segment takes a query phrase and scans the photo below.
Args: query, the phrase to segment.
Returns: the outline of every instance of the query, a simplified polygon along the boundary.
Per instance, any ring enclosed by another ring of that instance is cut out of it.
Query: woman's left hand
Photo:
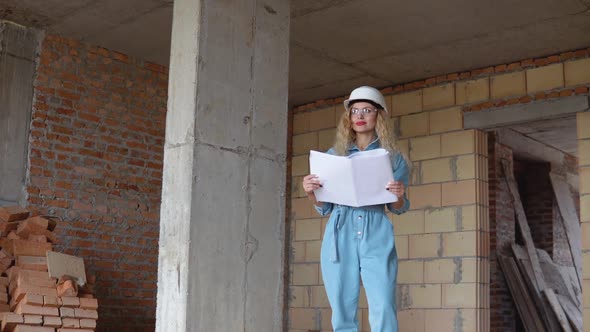
[[[405,188],[404,184],[400,181],[389,181],[387,184],[386,189],[390,192],[395,195],[399,198],[403,197],[403,196],[405,192]]]

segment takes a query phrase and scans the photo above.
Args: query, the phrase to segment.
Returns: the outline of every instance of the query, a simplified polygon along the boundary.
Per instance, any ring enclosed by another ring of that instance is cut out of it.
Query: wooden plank
[[[553,262],[550,256],[546,251],[541,249],[537,249],[537,254],[544,274],[545,280],[547,287],[553,289],[556,293],[564,295],[570,297],[572,301],[576,301],[576,294],[574,294],[572,287],[568,287],[567,283],[560,271],[559,266]]]
[[[536,286],[534,282],[534,273],[526,250],[521,246],[514,244],[512,246],[513,252],[516,258],[516,262],[525,281],[525,284],[528,285],[534,301],[534,304],[539,312],[549,331],[560,331],[561,329],[555,313],[549,308],[549,304],[541,292]]]
[[[528,254],[525,248],[521,246],[516,244],[512,244],[512,250],[514,255],[516,259],[517,266],[519,266],[521,273],[525,278],[525,280],[530,287],[531,291],[535,293],[538,297],[536,298],[537,304],[541,297],[541,291],[537,286],[534,281],[534,275]]]
[[[560,294],[556,294],[559,302],[563,309],[571,324],[572,329],[576,332],[583,332],[583,319],[582,321],[583,314],[579,307],[577,307],[575,303],[573,303],[569,297]]]
[[[513,173],[513,171],[508,161],[503,159],[502,163],[504,174],[504,178],[508,186],[513,199],[513,202],[517,217],[518,224],[532,265],[535,278],[535,283],[538,289],[542,292],[546,287],[541,268],[534,245],[530,230],[522,204],[515,179]]]
[[[47,262],[49,274],[51,278],[61,278],[64,276],[69,276],[74,278],[77,284],[81,286],[87,282],[83,258],[51,251],[47,251]]]
[[[573,293],[576,300],[577,305],[581,311],[582,310],[583,304],[582,289],[581,291],[580,286],[578,283],[578,278],[577,273],[575,268],[570,266],[562,266],[558,265],[560,273],[566,284],[570,288],[571,288]]]
[[[573,262],[576,269],[579,284],[581,289],[583,280],[582,273],[582,266],[581,257],[582,253],[581,246],[581,230],[580,223],[573,200],[572,195],[566,180],[562,177],[554,173],[550,173],[550,176],[554,192],[558,205],[561,218],[559,218],[563,223],[568,241]]]
[[[521,277],[515,262],[513,258],[499,255],[498,260],[506,278],[507,283],[520,317],[527,332],[545,332],[547,330],[535,306],[529,290]]]
[[[565,313],[564,313],[562,308],[552,288],[546,288],[544,291],[545,296],[554,312],[556,315],[561,327],[564,332],[572,332],[572,330],[569,323]]]
[[[528,302],[525,288],[519,287],[519,284],[514,274],[514,270],[510,262],[510,258],[499,255],[498,260],[499,264],[503,272],[510,292],[518,313],[524,326],[526,331],[534,330],[536,326],[533,318],[537,312],[527,305]]]

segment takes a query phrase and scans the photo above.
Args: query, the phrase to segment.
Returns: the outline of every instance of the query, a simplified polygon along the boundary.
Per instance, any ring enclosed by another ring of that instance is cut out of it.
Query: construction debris
[[[93,332],[96,328],[96,322],[98,318],[98,302],[94,295],[94,277],[89,277],[87,282],[82,258],[52,252],[53,246],[58,240],[53,232],[56,226],[55,220],[41,216],[30,217],[30,212],[16,206],[0,208],[0,332]],[[64,266],[64,262],[76,262],[76,266]],[[59,271],[59,277],[55,277],[47,271]],[[74,271],[73,275],[66,275],[70,271]]]
[[[573,332],[582,332],[582,297],[580,281],[579,244],[574,235],[579,229],[577,218],[571,199],[571,194],[565,184],[557,176],[551,175],[555,194],[559,202],[560,213],[567,233],[574,267],[570,268],[555,264],[547,252],[535,248],[511,167],[507,162],[503,161],[504,178],[512,196],[520,232],[525,246],[512,245],[513,256],[498,255],[498,260],[526,331]]]

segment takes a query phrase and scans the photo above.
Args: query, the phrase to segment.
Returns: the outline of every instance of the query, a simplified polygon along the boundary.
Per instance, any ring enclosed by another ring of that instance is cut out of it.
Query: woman
[[[335,332],[358,332],[357,310],[361,278],[366,292],[369,308],[369,321],[372,332],[398,332],[395,300],[397,269],[397,257],[393,229],[382,205],[366,206],[357,208],[317,201],[314,192],[321,184],[321,179],[312,173],[303,179],[303,188],[320,215],[331,215],[325,231],[321,251],[321,268],[326,291],[332,310],[332,325]],[[327,153],[338,155],[348,155],[361,151],[383,148],[391,153],[394,180],[383,184],[384,189],[388,190],[399,198],[397,202],[386,204],[388,209],[398,215],[408,210],[409,204],[405,190],[408,185],[409,167],[403,155],[395,148],[393,136],[389,128],[386,104],[381,93],[372,87],[363,86],[352,91],[349,99],[344,101],[346,112],[342,116],[338,127],[335,145]]]

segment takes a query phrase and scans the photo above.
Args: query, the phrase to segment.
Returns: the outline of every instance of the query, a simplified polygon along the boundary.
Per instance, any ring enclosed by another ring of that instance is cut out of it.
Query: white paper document
[[[310,151],[310,173],[318,176],[322,187],[315,191],[316,199],[321,202],[327,202],[356,207],[396,202],[398,198],[387,190],[386,186],[388,182],[394,180],[389,152],[383,148],[355,153],[349,156],[337,156],[315,151]]]

